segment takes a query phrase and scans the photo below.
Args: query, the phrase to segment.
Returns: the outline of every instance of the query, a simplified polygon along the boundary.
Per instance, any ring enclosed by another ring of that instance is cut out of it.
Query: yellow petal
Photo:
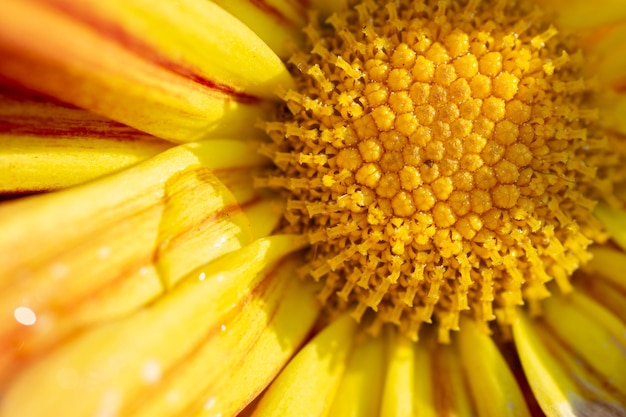
[[[97,0],[41,0],[59,11],[94,28],[105,36],[113,38],[129,50],[200,84],[266,98],[274,98],[277,84],[291,85],[291,78],[282,62],[254,32],[213,2],[193,0],[180,0],[176,2],[153,2],[146,0],[111,0],[104,2]]]
[[[351,349],[356,326],[354,320],[348,316],[344,316],[331,324],[299,351],[268,389],[261,399],[253,414],[254,417],[276,416],[277,417],[326,416],[334,398],[346,366],[346,361]]]
[[[258,135],[254,123],[265,114],[263,97],[270,97],[278,85],[289,86],[290,77],[277,56],[243,24],[211,2],[189,0],[153,3],[139,0],[102,2],[96,1],[43,4],[35,0],[5,0],[0,18],[0,74],[16,83],[88,109],[159,137],[178,142],[189,141],[221,135]]]
[[[513,326],[515,342],[526,377],[539,404],[548,417],[567,416],[573,416],[572,408],[568,397],[580,397],[580,390],[567,376],[554,357],[552,357],[537,335],[537,330],[532,328],[536,323],[531,323],[525,315],[521,316]]]
[[[604,380],[607,387],[612,387],[626,397],[626,325],[598,304],[579,292],[571,294],[567,297],[555,297],[546,302],[543,309],[546,324],[553,333],[576,355],[582,360]]]
[[[167,287],[173,287],[182,276],[181,271],[188,271],[209,260],[207,251],[211,251],[211,258],[239,247],[238,243],[233,246],[232,236],[240,234],[244,229],[247,236],[252,237],[251,220],[242,214],[255,210],[264,203],[264,197],[253,185],[253,177],[265,161],[257,159],[253,154],[248,160],[252,163],[240,161],[233,165],[222,168],[208,169],[188,168],[172,176],[165,185],[165,205],[159,225],[155,261],[162,280]],[[236,142],[217,141],[213,149],[219,154],[255,152],[251,149]],[[278,215],[261,220],[275,225]]]
[[[415,355],[415,369],[414,367],[415,383],[414,401],[415,407],[415,415],[426,417],[438,417],[435,407],[435,392],[438,387],[433,383],[434,379],[433,370],[434,357],[424,342],[420,343],[414,343]]]
[[[552,329],[544,327],[540,321],[531,322],[525,315],[520,315],[520,319],[513,326],[516,347],[527,379],[535,397],[545,414],[549,417],[588,415],[624,415],[624,410],[620,411],[620,407],[611,396],[607,395],[603,383],[585,364],[581,363],[580,358],[573,355],[569,346],[564,346],[554,335]]]
[[[608,87],[615,88],[622,90],[620,93],[607,94],[599,103],[600,110],[602,117],[602,121],[610,128],[614,129],[616,133],[608,132],[609,137],[616,135],[616,140],[621,141],[622,139],[618,133],[626,131],[626,121],[623,116],[626,112],[626,95],[623,94],[623,89],[626,85],[626,80],[620,78],[615,81],[620,84],[616,86],[614,85]]]
[[[626,275],[622,274],[626,267],[626,254],[622,252],[609,247],[599,246],[591,246],[590,251],[593,257],[587,268],[591,270],[591,271],[596,272],[613,284],[626,292]]]
[[[463,368],[458,349],[449,345],[443,345],[436,341],[434,331],[421,336],[420,341],[416,343],[395,335],[388,335],[389,347],[389,365],[385,382],[383,404],[381,415],[388,416],[407,416],[434,417],[445,415],[460,417],[469,417],[477,415],[467,386],[466,378],[463,373]]]
[[[347,7],[348,4],[346,0],[310,0],[309,3],[311,9],[319,11],[321,16],[328,16],[338,11],[343,10]]]
[[[250,224],[252,235],[257,238],[267,236],[274,230],[275,230],[283,216],[284,210],[286,206],[286,202],[282,199],[274,197],[267,197],[255,202],[257,204],[253,204],[244,207],[245,212]]]
[[[268,386],[285,364],[302,344],[304,338],[308,335],[320,309],[320,304],[316,297],[319,288],[306,285],[294,278],[294,271],[291,264],[281,266],[282,279],[288,279],[290,283],[283,293],[277,294],[280,304],[278,309],[273,310],[272,322],[270,327],[259,337],[254,347],[247,352],[241,368],[234,371],[227,368],[222,374],[221,392],[225,405],[222,412],[224,416],[233,414],[233,410],[240,411],[242,407],[241,396],[247,393],[246,404],[258,397],[262,389]],[[216,415],[215,410],[205,410],[202,415],[208,417]],[[255,388],[246,392],[245,387]]]
[[[626,38],[626,22],[620,21],[619,23],[601,27],[591,32],[584,37],[582,44],[585,49],[585,53],[593,64],[592,75],[598,78],[602,85],[623,92],[623,88],[626,82],[624,75],[626,68],[626,45],[624,41]]]
[[[539,0],[539,3],[545,8],[556,13],[556,17],[559,24],[563,27],[570,29],[587,29],[622,21],[626,18],[626,4],[621,0],[603,0],[599,2],[591,2],[587,0]]]
[[[387,371],[384,383],[384,388],[381,409],[381,415],[392,417],[412,417],[415,412],[415,355],[414,344],[409,339],[394,332],[389,332],[388,337],[389,352],[388,357]]]
[[[626,255],[622,252],[609,247],[599,246],[594,246],[590,250],[593,257],[590,263],[586,266],[585,270],[586,274],[576,281],[579,287],[585,291],[622,321],[626,323],[626,276],[622,273],[626,268]]]
[[[228,167],[248,173],[265,162],[244,143],[215,140],[176,147],[124,172],[75,188],[5,204],[0,210],[0,308],[5,319],[0,322],[0,370],[17,365],[20,358],[28,359],[80,328],[92,323],[123,316],[152,300],[162,292],[164,285],[170,287],[194,268],[249,243],[252,238],[245,213],[234,197],[210,170]],[[13,315],[25,308],[37,316],[36,325],[26,325]],[[0,371],[0,377],[8,373]]]
[[[299,261],[293,259],[280,263],[267,273],[267,282],[253,289],[251,299],[246,301],[236,317],[229,318],[223,322],[210,341],[191,357],[178,366],[176,373],[162,382],[133,416],[152,417],[162,415],[185,415],[194,409],[194,415],[209,417],[219,415],[228,416],[236,414],[266,387],[298,348],[314,323],[320,306],[315,297],[315,289],[292,277]]]
[[[476,407],[480,416],[491,416],[495,417],[504,416],[530,416],[528,409],[520,389],[509,367],[489,335],[481,333],[474,321],[466,318],[461,325],[462,331],[459,332],[459,337],[461,358]]]
[[[193,272],[177,287],[153,304],[132,315],[85,333],[58,348],[25,370],[3,395],[1,416],[77,416],[94,415],[108,411],[120,416],[133,415],[138,409],[163,400],[160,382],[175,390],[179,389],[180,399],[195,404],[201,396],[201,404],[221,394],[219,383],[232,368],[244,373],[254,365],[245,361],[246,355],[259,339],[264,340],[263,329],[272,325],[272,317],[290,280],[288,275],[274,273],[271,267],[285,255],[301,247],[304,242],[292,236],[275,236],[267,239],[260,239]],[[237,408],[243,408],[248,397],[262,388],[263,375],[257,375],[245,384],[246,396],[237,400]],[[316,312],[310,292],[302,308],[306,320],[298,338],[303,337]],[[204,387],[197,386],[199,374],[206,379]],[[297,344],[297,340],[291,340],[291,348]],[[161,410],[162,415],[173,415]]]
[[[131,166],[170,148],[172,144],[108,119],[89,112],[14,91],[1,91],[0,96],[0,158],[0,194],[28,193],[66,188]]]
[[[435,393],[434,399],[439,415],[448,415],[458,417],[471,417],[476,415],[471,400],[469,391],[466,385],[463,373],[463,365],[458,350],[448,345],[440,345],[432,348],[434,360],[431,385],[432,383]]]
[[[349,359],[347,367],[328,416],[357,417],[379,417],[380,400],[383,387],[384,367],[384,345],[382,336],[356,342]]]
[[[262,2],[251,0],[213,0],[224,9],[236,17],[250,28],[271,47],[274,52],[282,58],[287,58],[291,55],[288,43],[302,40],[302,28],[306,22],[306,9],[302,3],[283,0],[267,0]]]
[[[603,306],[623,322],[626,322],[626,290],[622,288],[617,288],[601,278],[593,276],[588,279],[581,280],[584,282],[579,282],[577,287],[584,291],[588,295],[598,302],[602,303]]]
[[[626,250],[626,211],[616,207],[611,207],[605,204],[598,204],[594,211],[594,215],[601,221],[605,228],[609,233],[614,242],[618,244],[623,250]]]

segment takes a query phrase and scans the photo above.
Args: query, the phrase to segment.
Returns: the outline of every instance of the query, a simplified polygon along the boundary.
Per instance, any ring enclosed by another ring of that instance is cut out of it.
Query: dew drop
[[[222,248],[223,244],[227,241],[227,238],[223,236],[215,243],[214,242],[214,246],[217,250],[218,249]]]
[[[122,403],[122,396],[120,392],[115,390],[111,390],[106,392],[103,396],[98,409],[94,417],[115,417],[118,415],[118,411]]]
[[[61,279],[67,276],[68,272],[68,269],[66,265],[62,263],[58,262],[53,264],[52,264],[49,269],[51,277],[55,279]]]
[[[111,254],[111,250],[110,247],[106,246],[103,246],[99,248],[97,253],[99,258],[104,259],[105,259],[109,258]]]
[[[144,382],[151,384],[158,382],[161,378],[162,372],[161,366],[159,361],[155,359],[150,359],[145,362],[141,370],[141,376]]]
[[[168,403],[173,404],[178,403],[180,400],[180,394],[178,391],[174,390],[169,390],[166,395],[166,399]]]
[[[14,310],[14,316],[17,321],[21,324],[26,326],[30,326],[34,324],[38,320],[34,311],[27,307],[19,307]]]
[[[206,410],[209,410],[214,407],[217,401],[218,400],[214,397],[210,397],[206,402],[204,406],[205,411]]]

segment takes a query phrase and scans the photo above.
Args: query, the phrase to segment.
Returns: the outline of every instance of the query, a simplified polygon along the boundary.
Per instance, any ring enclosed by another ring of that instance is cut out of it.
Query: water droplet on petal
[[[97,253],[99,258],[103,259],[107,259],[111,255],[111,251],[110,247],[106,246],[104,246],[99,248]]]
[[[149,384],[152,384],[160,381],[162,373],[162,369],[159,361],[155,359],[150,359],[145,362],[141,370],[141,376],[144,381]]]
[[[218,400],[214,397],[210,397],[206,402],[204,406],[205,411],[206,410],[209,410],[214,407],[217,401]]]
[[[26,326],[30,326],[34,324],[38,320],[34,311],[27,307],[19,307],[14,310],[14,316],[17,321],[21,324]]]
[[[62,263],[58,262],[51,265],[49,270],[50,272],[51,277],[55,279],[61,279],[67,276],[68,272],[68,270],[67,266]]]

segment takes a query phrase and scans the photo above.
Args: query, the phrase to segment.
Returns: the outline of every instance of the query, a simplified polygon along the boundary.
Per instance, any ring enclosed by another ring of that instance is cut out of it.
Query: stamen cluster
[[[550,295],[545,284],[554,279],[562,291],[570,291],[569,276],[589,258],[586,247],[601,235],[591,213],[595,202],[586,196],[610,191],[596,189],[594,177],[606,158],[606,142],[594,127],[597,111],[585,105],[591,85],[581,74],[581,56],[556,29],[545,24],[543,14],[526,2],[477,0],[461,1],[352,1],[348,10],[332,15],[322,27],[314,20],[305,30],[312,51],[296,53],[290,60],[298,89],[281,92],[285,111],[264,127],[273,141],[261,150],[275,162],[275,173],[259,181],[259,185],[284,189],[289,200],[281,231],[306,235],[311,244],[305,273],[325,283],[319,297],[334,311],[350,310],[358,321],[367,312],[369,325],[375,332],[384,322],[396,323],[406,335],[416,339],[421,323],[438,320],[441,340],[447,341],[449,329],[458,329],[459,312],[470,309],[483,326],[495,318],[506,325],[514,318],[516,307],[527,301],[536,309],[540,300]]]

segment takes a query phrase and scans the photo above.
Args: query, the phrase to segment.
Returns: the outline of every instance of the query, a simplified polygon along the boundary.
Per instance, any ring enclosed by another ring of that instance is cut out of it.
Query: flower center
[[[390,321],[415,340],[421,324],[438,321],[440,340],[447,341],[449,329],[457,330],[460,312],[467,309],[483,326],[495,319],[506,325],[514,319],[516,307],[528,301],[533,309],[550,293],[544,284],[554,279],[563,292],[570,291],[569,276],[590,257],[585,249],[592,241],[602,239],[601,229],[592,215],[595,197],[612,192],[593,179],[605,169],[606,145],[594,123],[598,112],[589,106],[590,82],[582,76],[582,57],[572,40],[545,23],[543,15],[528,1],[471,0],[467,1],[393,0],[351,2],[349,9],[332,15],[322,27],[314,19],[305,30],[311,51],[296,53],[290,60],[298,90],[280,92],[285,104],[277,120],[264,126],[273,141],[261,150],[275,161],[275,174],[259,181],[260,185],[283,189],[289,199],[281,232],[305,234],[311,244],[304,273],[325,284],[319,296],[331,312],[351,311],[356,320],[364,319],[373,331]]]

